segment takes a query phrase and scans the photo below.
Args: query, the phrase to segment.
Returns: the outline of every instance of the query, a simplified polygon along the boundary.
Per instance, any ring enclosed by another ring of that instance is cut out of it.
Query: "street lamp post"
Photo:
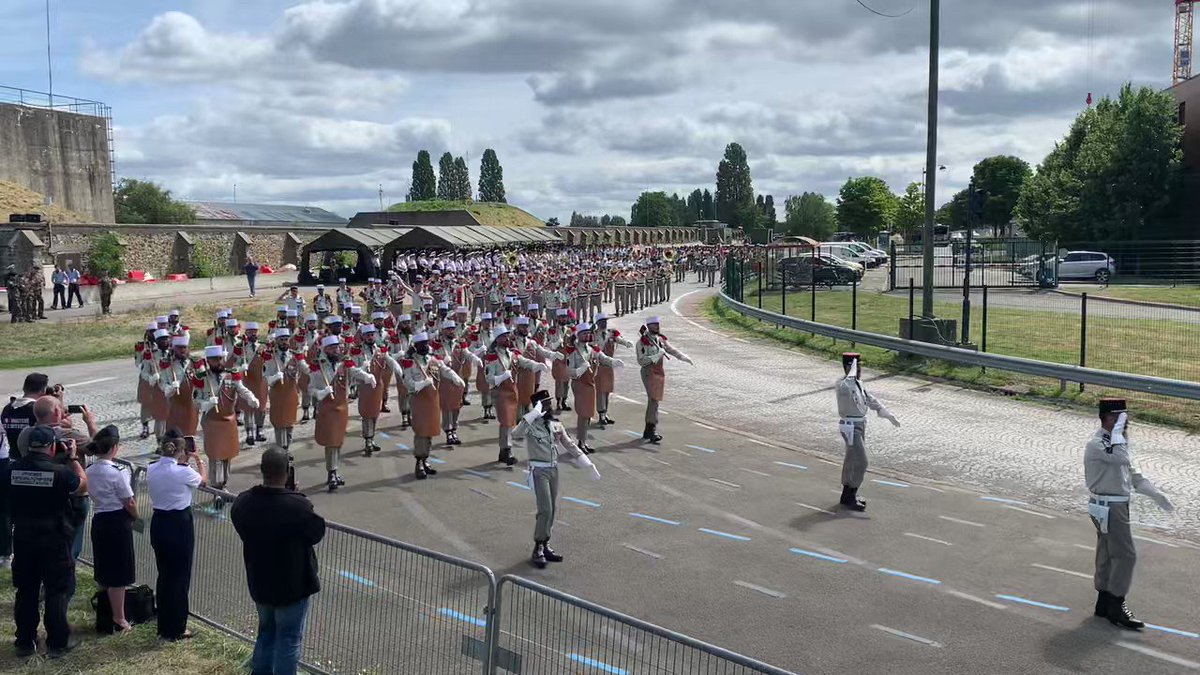
[[[927,137],[926,179],[927,183],[924,196],[925,208],[925,222],[923,242],[923,272],[922,317],[927,323],[934,319],[933,295],[934,231],[936,210],[937,146],[938,114],[940,6],[940,0],[930,0],[930,32]]]

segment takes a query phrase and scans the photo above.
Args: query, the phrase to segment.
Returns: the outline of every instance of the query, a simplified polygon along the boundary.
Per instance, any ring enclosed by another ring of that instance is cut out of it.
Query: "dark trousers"
[[[158,636],[169,639],[179,638],[186,630],[189,611],[188,602],[193,563],[194,543],[194,527],[191,509],[168,511],[155,509],[153,513],[151,524],[151,544],[154,550],[158,574],[156,588]]]
[[[73,299],[78,299],[79,306],[85,306],[80,293],[79,284],[73,283],[68,285],[68,294],[66,307],[70,308]]]
[[[10,462],[9,458],[2,458],[0,462],[0,557],[7,557],[13,554],[12,530],[12,524],[10,516],[9,500]]]
[[[62,284],[53,284],[53,294],[52,309],[66,308],[66,287]]]
[[[47,649],[61,649],[67,645],[70,631],[67,619],[67,609],[75,584],[74,560],[70,554],[70,539],[62,536],[32,536],[19,532],[15,539],[12,579],[15,590],[14,618],[16,625],[16,642],[21,645],[35,645],[39,621],[39,594],[44,586],[45,604],[42,620],[47,634]]]

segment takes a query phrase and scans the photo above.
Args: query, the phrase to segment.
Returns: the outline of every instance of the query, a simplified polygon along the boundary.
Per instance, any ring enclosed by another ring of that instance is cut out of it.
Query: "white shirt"
[[[133,493],[130,482],[131,476],[128,472],[120,468],[109,459],[98,459],[84,471],[87,478],[88,492],[93,502],[95,513],[102,513],[123,510],[125,501],[133,497]]]
[[[201,483],[201,475],[189,466],[180,464],[172,457],[163,457],[148,466],[147,471],[147,484],[152,506],[156,510],[174,511],[191,508],[192,500],[192,490],[199,487]]]

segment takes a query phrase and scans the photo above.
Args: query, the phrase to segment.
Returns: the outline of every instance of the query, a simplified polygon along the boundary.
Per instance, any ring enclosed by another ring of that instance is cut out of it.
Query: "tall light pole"
[[[938,115],[940,4],[940,0],[930,0],[930,29],[927,139],[927,147],[925,203],[925,222],[923,242],[923,273],[922,318],[928,321],[934,318],[933,296],[934,236],[936,210],[937,146]]]
[[[48,92],[50,110],[54,110],[53,75],[51,51],[51,34],[50,11],[50,0],[46,0],[45,5],[47,54],[48,78],[49,91]]]

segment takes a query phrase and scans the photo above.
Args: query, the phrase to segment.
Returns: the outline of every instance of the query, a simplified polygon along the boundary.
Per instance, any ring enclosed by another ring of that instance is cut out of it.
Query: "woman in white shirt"
[[[119,432],[115,426],[109,425],[99,431],[87,447],[87,452],[96,459],[86,472],[94,512],[91,529],[95,580],[98,586],[105,589],[111,609],[113,627],[123,633],[131,628],[125,616],[125,587],[133,584],[136,576],[133,536],[133,523],[139,518],[130,481],[131,473],[112,462],[120,448]]]
[[[151,543],[154,550],[158,573],[156,587],[158,636],[171,641],[193,637],[187,629],[188,604],[194,549],[194,528],[191,510],[193,490],[208,483],[206,467],[186,438],[173,429],[164,435],[159,451],[160,458],[147,468],[147,484],[153,508],[151,527]],[[189,465],[193,460],[197,466],[195,470]]]

